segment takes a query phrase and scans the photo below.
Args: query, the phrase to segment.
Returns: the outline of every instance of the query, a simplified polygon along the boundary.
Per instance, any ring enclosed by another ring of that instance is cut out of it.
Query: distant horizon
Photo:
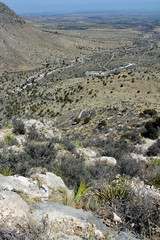
[[[104,11],[100,10],[102,11],[68,11],[60,12],[62,11],[57,12],[59,11],[54,12],[50,11],[46,12],[42,12],[22,13],[18,15],[22,16],[26,16],[26,17],[34,16],[36,17],[41,16],[45,15],[43,16],[59,15],[63,15],[78,14],[76,15],[81,14],[101,14],[105,13],[112,14],[134,14],[132,15],[140,14],[144,14],[151,15],[156,14],[160,15],[160,11],[142,11],[138,10],[140,11],[126,10],[102,10]]]
[[[72,0],[22,0],[2,0],[3,3],[13,10],[18,14],[22,16],[32,15],[51,14],[60,14],[77,13],[108,12],[125,12],[149,13],[160,12],[160,0],[93,0],[80,0],[76,0],[78,1]]]

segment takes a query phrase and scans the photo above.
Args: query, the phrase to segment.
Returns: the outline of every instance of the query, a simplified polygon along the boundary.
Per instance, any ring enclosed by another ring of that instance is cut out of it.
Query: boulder
[[[0,191],[0,223],[1,227],[2,225],[7,227],[11,229],[18,224],[22,225],[23,224],[27,221],[29,213],[29,207],[27,204],[17,193],[9,191]]]
[[[42,199],[48,199],[49,195],[49,192],[47,186],[41,185],[43,186],[38,185],[37,181],[32,181],[34,180],[21,176],[4,176],[0,174],[0,189],[3,190],[13,191],[27,195],[33,197],[38,197]]]
[[[116,166],[117,164],[117,160],[115,158],[111,157],[101,156],[103,157],[95,158],[89,158],[85,161],[85,165],[89,167],[92,166],[96,165],[98,163],[103,163],[105,165],[112,166]]]
[[[91,148],[77,148],[76,150],[78,154],[82,155],[86,158],[93,158],[97,157],[98,153],[97,151]]]
[[[58,190],[61,188],[66,188],[66,186],[64,182],[61,178],[61,177],[58,176],[50,172],[45,173],[47,174],[42,174],[36,173],[32,175],[31,174],[31,179],[39,181],[40,185],[45,185],[49,188],[51,189]]]
[[[63,203],[66,201],[67,204],[72,205],[73,203],[74,196],[74,192],[68,189],[62,179],[58,176],[52,173],[48,172],[46,174],[42,174],[36,173],[32,175],[31,174],[31,179],[32,179],[38,182],[38,183],[41,187],[49,189],[48,190],[48,200],[54,202],[58,202]]]
[[[25,127],[27,133],[28,133],[31,127],[35,127],[36,130],[39,135],[40,136],[45,137],[47,139],[56,138],[60,140],[61,138],[61,131],[55,127],[53,127],[53,123],[50,121],[46,121],[42,122],[38,120],[32,119],[30,120],[23,120]]]
[[[147,138],[145,138],[145,143],[141,144],[137,144],[136,147],[138,151],[142,154],[146,154],[148,150],[152,145],[156,143],[156,140],[152,140]]]
[[[148,159],[144,156],[142,154],[132,153],[128,156],[133,160],[135,160],[135,163],[137,163],[141,162],[142,164],[142,162],[147,163],[148,161]]]

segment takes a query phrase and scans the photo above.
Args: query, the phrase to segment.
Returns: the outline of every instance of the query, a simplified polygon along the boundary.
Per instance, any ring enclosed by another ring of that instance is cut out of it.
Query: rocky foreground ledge
[[[119,232],[115,231],[111,228],[106,226],[103,221],[90,212],[87,212],[71,207],[58,203],[59,202],[63,202],[63,198],[64,190],[71,194],[73,193],[66,186],[61,178],[50,172],[47,172],[43,174],[37,173],[33,174],[28,178],[20,176],[4,176],[0,174],[0,232],[2,239],[67,239],[71,240],[86,239],[114,239],[125,240],[130,239],[132,240],[137,239],[129,232]]]

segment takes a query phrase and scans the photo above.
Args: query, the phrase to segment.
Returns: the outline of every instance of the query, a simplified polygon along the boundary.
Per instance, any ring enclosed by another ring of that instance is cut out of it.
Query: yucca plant
[[[110,178],[109,181],[104,184],[106,185],[103,186],[101,191],[96,191],[96,194],[99,199],[106,202],[106,201],[110,202],[115,199],[122,199],[120,200],[126,199],[129,195],[130,181],[124,177],[119,177],[121,178],[116,179],[113,181],[112,182]]]
[[[81,200],[85,198],[88,193],[92,190],[92,186],[91,188],[90,184],[87,184],[83,181],[81,182],[75,197],[75,201],[78,205],[79,204]]]
[[[2,168],[0,169],[0,173],[5,176],[9,176],[13,174],[13,169],[9,169],[11,168],[9,167],[6,169]]]

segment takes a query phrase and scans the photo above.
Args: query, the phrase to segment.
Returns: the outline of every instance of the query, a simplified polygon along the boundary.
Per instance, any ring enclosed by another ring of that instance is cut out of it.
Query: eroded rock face
[[[0,2],[0,23],[3,24],[24,24],[25,22],[20,16],[16,15],[16,13],[12,10],[9,8],[4,4]]]

